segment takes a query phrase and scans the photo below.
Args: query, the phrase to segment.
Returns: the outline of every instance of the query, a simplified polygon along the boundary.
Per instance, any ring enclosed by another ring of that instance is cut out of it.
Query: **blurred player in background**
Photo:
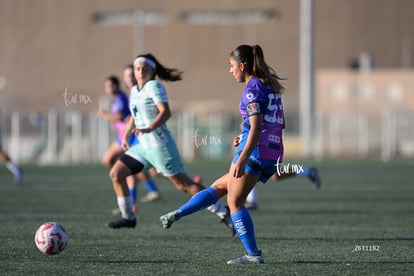
[[[129,102],[128,97],[120,88],[120,84],[119,79],[115,76],[108,76],[104,82],[104,89],[106,94],[112,98],[112,109],[110,113],[102,109],[98,110],[97,115],[101,118],[107,120],[112,123],[118,134],[118,138],[117,141],[113,142],[104,155],[102,160],[103,164],[110,169],[124,152],[121,145],[123,136],[125,129],[126,120],[130,117]],[[131,175],[127,179],[128,186],[133,203],[132,208],[135,213],[137,210],[136,201],[137,197],[136,180],[136,176]],[[132,146],[138,142],[137,136],[133,135],[130,138],[129,142]]]
[[[141,198],[141,202],[151,202],[160,199],[160,193],[156,185],[148,173],[149,172],[143,172],[137,174],[138,179],[144,183],[144,186],[148,192],[145,196]],[[137,84],[136,79],[134,73],[134,69],[133,64],[129,64],[124,68],[123,75],[124,84],[129,92],[130,93],[133,87]],[[157,175],[154,169],[152,167],[152,173],[153,175]],[[139,138],[138,141],[139,143]]]
[[[108,222],[107,226],[114,229],[123,227],[132,228],[136,227],[136,218],[133,211],[126,180],[129,176],[149,169],[153,167],[171,181],[177,189],[191,195],[193,195],[206,188],[199,183],[194,182],[186,173],[174,140],[166,124],[171,115],[167,95],[164,87],[161,82],[155,79],[157,76],[160,80],[171,81],[180,81],[182,73],[176,69],[165,68],[152,54],[139,55],[134,62],[134,73],[138,84],[132,89],[130,97],[130,107],[132,115],[127,124],[122,141],[123,148],[127,150],[111,169],[110,174],[122,217],[119,221]],[[217,200],[208,205],[208,210],[220,217],[227,227],[234,231],[228,210]],[[139,144],[131,146],[128,140],[133,133],[139,135]]]
[[[311,167],[312,168],[304,167],[299,171],[291,170],[287,172],[284,172],[280,174],[276,173],[270,178],[273,180],[278,181],[294,177],[307,177],[314,184],[317,189],[320,189],[321,183],[321,179],[318,172],[317,168]],[[246,198],[245,207],[252,210],[253,210],[258,208],[258,204],[257,189],[255,186]],[[233,147],[238,147],[240,140],[240,136],[237,136],[234,140]]]
[[[244,205],[247,196],[259,180],[264,183],[276,172],[276,166],[278,162],[282,162],[284,151],[282,137],[282,131],[285,126],[281,94],[284,88],[280,83],[280,79],[272,68],[265,63],[263,52],[260,46],[239,45],[230,55],[230,72],[237,82],[245,84],[239,107],[243,121],[242,126],[242,136],[230,166],[229,172],[217,180],[208,188],[198,193],[187,202],[176,210],[160,217],[160,222],[164,228],[168,228],[177,220],[204,208],[227,194],[227,201],[229,206],[234,227],[247,253],[226,263],[230,264],[256,263],[260,264],[265,262],[262,253],[258,248],[256,242],[253,222],[248,211]]]
[[[1,126],[0,128],[0,160],[6,164],[6,166],[10,172],[14,175],[14,178],[16,183],[20,183],[22,179],[22,175],[21,170],[17,164],[13,162],[5,151],[2,147],[1,138]]]

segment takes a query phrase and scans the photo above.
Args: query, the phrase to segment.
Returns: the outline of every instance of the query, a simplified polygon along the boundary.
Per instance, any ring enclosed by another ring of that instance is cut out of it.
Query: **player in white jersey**
[[[143,183],[145,188],[149,192],[141,198],[141,202],[150,202],[158,200],[161,196],[158,188],[155,183],[152,179],[148,172],[137,173],[137,178]],[[123,73],[123,77],[124,83],[129,93],[137,83],[134,73],[134,68],[133,64],[128,64],[124,69]],[[131,197],[136,200],[137,191],[136,182],[135,184],[135,194],[130,191],[134,192],[134,190],[129,186]],[[160,176],[153,172],[155,171],[152,167],[151,174],[158,176]]]
[[[136,220],[128,190],[126,179],[129,175],[148,170],[151,166],[155,168],[172,182],[178,190],[193,195],[206,188],[199,183],[195,183],[186,173],[174,140],[166,124],[171,115],[166,92],[162,83],[155,79],[157,77],[162,80],[171,81],[181,80],[181,72],[175,69],[166,68],[151,54],[137,56],[134,62],[134,73],[138,84],[132,89],[130,97],[130,107],[132,115],[127,124],[122,142],[123,149],[127,150],[111,169],[110,174],[119,207],[121,211],[122,219],[108,223],[107,226],[114,229],[123,227],[134,228],[136,224]],[[219,216],[234,235],[234,230],[228,210],[217,200],[206,209]],[[129,147],[128,138],[134,134],[139,136],[139,144]]]

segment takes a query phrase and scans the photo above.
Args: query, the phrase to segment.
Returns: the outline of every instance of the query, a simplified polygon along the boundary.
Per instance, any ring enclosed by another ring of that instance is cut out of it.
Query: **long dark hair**
[[[262,48],[258,45],[240,45],[234,50],[229,55],[239,62],[245,64],[246,68],[246,73],[254,76],[258,78],[273,90],[274,93],[279,94],[283,92],[284,88],[280,81],[285,79],[280,77],[276,74],[275,70],[266,64]]]
[[[116,88],[117,93],[120,89],[120,82],[117,76],[113,75],[108,76],[106,79],[106,80],[110,81]]]
[[[182,80],[182,72],[177,69],[173,68],[168,68],[164,66],[156,59],[154,55],[148,53],[146,54],[139,55],[135,58],[143,57],[152,60],[156,65],[154,77],[154,79],[156,75],[159,79],[167,81],[177,81]]]
[[[132,69],[132,72],[134,70],[134,66],[131,62],[130,64],[127,64],[124,68],[124,70],[128,69]]]

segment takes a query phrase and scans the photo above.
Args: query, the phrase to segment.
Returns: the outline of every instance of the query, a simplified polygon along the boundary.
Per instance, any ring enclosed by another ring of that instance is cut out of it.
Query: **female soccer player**
[[[111,168],[119,157],[123,154],[122,143],[122,139],[125,129],[126,119],[130,117],[129,102],[128,97],[125,93],[121,91],[119,79],[115,76],[110,76],[105,79],[104,85],[105,93],[111,97],[112,97],[112,112],[108,112],[101,109],[97,113],[100,118],[110,121],[114,126],[118,133],[118,140],[112,143],[104,155],[102,160],[103,164],[109,168]],[[133,207],[135,213],[137,209],[135,202],[136,202],[136,177],[131,175],[127,178],[128,186],[130,190],[131,197],[133,197]],[[137,138],[131,135],[129,143],[133,144],[137,143]]]
[[[166,92],[162,83],[155,79],[157,77],[162,80],[171,81],[181,80],[181,73],[176,69],[167,68],[160,64],[154,56],[150,54],[137,56],[134,62],[134,69],[137,85],[132,89],[130,97],[130,107],[132,115],[127,125],[122,142],[123,148],[127,150],[115,164],[110,171],[110,175],[121,213],[122,219],[108,223],[107,226],[114,229],[123,227],[134,228],[136,224],[136,218],[132,211],[131,200],[125,179],[131,175],[146,170],[152,166],[170,180],[178,190],[194,195],[206,188],[199,183],[196,183],[186,174],[175,142],[166,124],[171,115]],[[225,224],[233,231],[233,226],[227,209],[217,200],[208,205],[208,209],[220,217]],[[139,144],[130,147],[128,139],[133,132],[139,136]]]
[[[0,130],[0,160],[6,164],[6,166],[10,172],[14,175],[15,183],[20,183],[22,178],[22,174],[20,169],[19,166],[12,161],[6,152],[2,147],[1,138],[1,127]]]
[[[144,186],[148,192],[145,196],[141,198],[141,202],[151,202],[160,199],[160,193],[155,183],[151,178],[148,172],[137,173],[137,178],[144,183]],[[124,69],[123,73],[123,77],[124,83],[129,92],[132,89],[137,83],[134,73],[134,68],[133,64],[128,64]],[[137,188],[135,183],[135,187],[129,187],[130,191],[135,191],[131,188]],[[135,194],[131,194],[134,201],[134,195],[136,199],[136,192]]]
[[[242,127],[242,137],[235,153],[228,173],[218,179],[208,188],[195,195],[185,204],[174,211],[160,217],[160,222],[164,228],[169,228],[174,222],[183,217],[202,209],[226,194],[234,227],[240,239],[246,250],[246,254],[226,262],[230,264],[253,263],[264,264],[264,258],[256,243],[253,223],[249,213],[244,204],[247,196],[259,180],[264,183],[275,173],[277,160],[282,161],[283,154],[282,130],[284,126],[284,119],[281,95],[284,88],[274,70],[265,63],[263,52],[259,45],[240,45],[230,53],[230,72],[237,82],[246,84],[241,97],[240,112],[243,120]]]

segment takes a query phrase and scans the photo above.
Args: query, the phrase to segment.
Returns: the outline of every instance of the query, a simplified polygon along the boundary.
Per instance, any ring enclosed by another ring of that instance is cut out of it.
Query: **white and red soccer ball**
[[[62,226],[55,222],[46,222],[39,227],[36,231],[35,236],[35,242],[38,249],[42,252],[49,255],[57,254],[61,252],[65,249],[68,240],[68,236],[66,232]]]

